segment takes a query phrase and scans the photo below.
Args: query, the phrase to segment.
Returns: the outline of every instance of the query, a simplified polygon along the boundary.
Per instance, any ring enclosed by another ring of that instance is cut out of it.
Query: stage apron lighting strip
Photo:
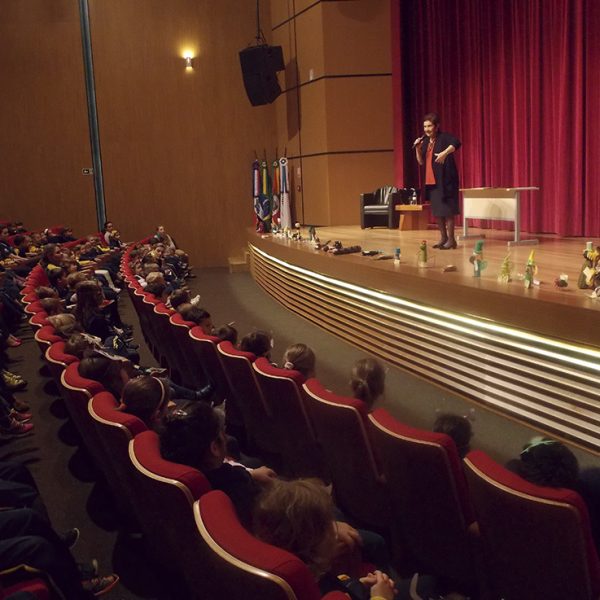
[[[395,365],[488,407],[574,441],[595,451],[600,451],[600,391],[597,384],[600,373],[600,352],[469,315],[461,315],[361,286],[291,264],[249,244],[252,274],[257,283],[284,306],[348,342]]]

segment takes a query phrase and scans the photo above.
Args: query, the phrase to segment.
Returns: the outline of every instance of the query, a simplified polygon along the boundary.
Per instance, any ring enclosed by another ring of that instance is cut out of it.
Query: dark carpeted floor
[[[45,369],[28,324],[22,331],[24,345],[8,353],[15,360],[9,367],[29,380],[29,387],[18,395],[30,401],[34,415],[35,431],[23,439],[0,439],[0,459],[20,460],[29,466],[39,486],[55,528],[60,532],[76,525],[83,533],[73,552],[78,561],[98,557],[101,572],[117,571],[122,583],[105,598],[134,599],[138,598],[168,600],[183,597],[172,591],[173,582],[161,578],[161,568],[150,568],[144,554],[142,541],[119,533],[119,524],[112,509],[112,502],[85,452],[79,448],[77,433],[67,418],[64,406]],[[264,329],[273,333],[275,344],[272,357],[278,362],[289,343],[306,342],[317,354],[317,377],[329,388],[342,393],[348,391],[349,372],[354,361],[364,356],[362,352],[285,309],[259,288],[248,273],[229,274],[225,269],[209,269],[197,273],[198,277],[189,282],[191,289],[202,296],[201,304],[211,312],[215,326],[233,321],[241,336],[253,329]],[[430,428],[438,411],[449,411],[471,416],[475,433],[473,447],[481,448],[500,461],[516,456],[525,442],[537,431],[472,404],[426,381],[391,367],[387,375],[385,407],[408,424]],[[136,340],[141,344],[142,365],[155,364],[139,336],[139,325],[127,295],[123,292],[120,307],[123,319],[136,327]],[[575,450],[582,465],[598,464],[598,458],[582,451]]]

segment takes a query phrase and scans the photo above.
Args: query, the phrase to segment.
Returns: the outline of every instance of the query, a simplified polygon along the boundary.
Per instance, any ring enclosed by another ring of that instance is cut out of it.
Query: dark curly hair
[[[520,455],[518,474],[531,483],[543,486],[572,489],[576,488],[579,475],[579,464],[573,452],[562,443],[548,438],[535,438],[526,445]]]
[[[224,419],[218,411],[205,402],[198,402],[189,405],[185,410],[177,409],[166,415],[159,431],[160,452],[162,457],[167,460],[192,467],[201,471],[205,470],[205,462],[212,442],[216,440],[224,427]]]

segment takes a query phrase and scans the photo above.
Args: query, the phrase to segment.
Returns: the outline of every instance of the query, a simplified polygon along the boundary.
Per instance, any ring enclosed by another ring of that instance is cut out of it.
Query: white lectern
[[[460,189],[463,193],[463,234],[460,239],[478,238],[486,236],[468,234],[468,219],[482,219],[512,221],[514,225],[514,240],[508,242],[509,246],[515,245],[538,244],[538,239],[521,240],[520,235],[520,191],[540,190],[538,187],[515,187],[513,188],[480,188]]]

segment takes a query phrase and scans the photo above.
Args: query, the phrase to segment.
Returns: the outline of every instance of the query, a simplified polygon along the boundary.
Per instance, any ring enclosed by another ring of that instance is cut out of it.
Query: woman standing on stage
[[[452,154],[461,146],[461,142],[453,135],[440,130],[440,119],[436,113],[427,113],[423,119],[423,125],[424,135],[414,142],[417,162],[421,165],[425,164],[425,185],[426,199],[431,202],[432,213],[436,218],[441,237],[438,243],[433,248],[448,249],[456,248],[457,244],[454,233],[455,227],[455,215],[459,214],[459,177],[455,161]]]

